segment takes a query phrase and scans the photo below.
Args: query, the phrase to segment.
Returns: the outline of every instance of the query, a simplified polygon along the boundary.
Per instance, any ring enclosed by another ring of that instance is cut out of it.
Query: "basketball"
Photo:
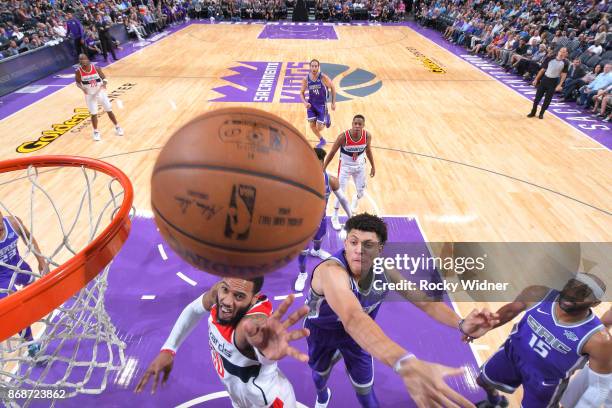
[[[156,223],[161,233],[172,249],[186,261],[201,270],[220,276],[251,277],[268,273],[288,263],[304,249],[317,230],[325,210],[325,186],[321,164],[305,137],[292,125],[273,114],[251,108],[226,108],[209,112],[192,120],[177,131],[168,141],[160,153],[153,170],[151,182],[151,203]]]

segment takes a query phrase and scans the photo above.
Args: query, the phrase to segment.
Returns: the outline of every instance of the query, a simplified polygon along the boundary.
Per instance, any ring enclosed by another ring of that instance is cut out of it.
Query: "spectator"
[[[579,86],[577,86],[581,80],[587,73],[586,67],[582,64],[579,58],[574,58],[568,70],[568,74],[563,89],[563,96],[565,100],[569,100],[570,97],[575,90],[579,88]]]
[[[14,56],[19,54],[19,49],[17,45],[16,41],[12,40],[9,43],[9,47],[4,53],[5,56],[8,57]]]
[[[598,75],[591,83],[582,87],[580,91],[580,95],[578,100],[577,105],[581,106],[590,107],[593,97],[597,94],[599,90],[604,89],[611,85],[612,85],[612,63],[606,63],[603,72]]]
[[[599,55],[602,53],[603,49],[601,45],[601,42],[596,42],[588,48],[586,52],[590,54],[588,55]]]
[[[564,101],[575,101],[579,93],[578,90],[582,87],[592,82],[603,70],[603,65],[597,64],[592,72],[586,74],[582,77],[577,80],[573,81],[568,85],[567,89],[564,89]]]

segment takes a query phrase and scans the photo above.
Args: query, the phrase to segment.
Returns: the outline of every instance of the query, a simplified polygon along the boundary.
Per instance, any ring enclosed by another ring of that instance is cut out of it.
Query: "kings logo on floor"
[[[221,78],[230,84],[214,88],[212,89],[223,96],[209,100],[213,102],[254,102],[269,103],[273,102],[288,103],[301,103],[300,92],[302,81],[309,73],[309,62],[276,62],[240,61],[238,65],[228,69],[236,73]],[[347,101],[356,98],[366,97],[380,90],[383,82],[374,73],[360,68],[356,68],[338,64],[322,63],[321,69],[334,83],[337,93],[337,102]],[[280,92],[276,91],[280,86]]]

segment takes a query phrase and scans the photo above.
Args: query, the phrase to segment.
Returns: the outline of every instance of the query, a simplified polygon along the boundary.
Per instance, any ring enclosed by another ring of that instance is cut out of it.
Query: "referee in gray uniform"
[[[539,118],[543,119],[544,113],[550,104],[555,91],[561,91],[568,71],[569,65],[567,48],[564,47],[559,49],[556,57],[547,57],[544,61],[541,68],[537,74],[532,84],[538,88],[534,99],[532,110],[527,116],[532,117],[536,116],[537,106],[544,95],[544,101],[539,114]]]

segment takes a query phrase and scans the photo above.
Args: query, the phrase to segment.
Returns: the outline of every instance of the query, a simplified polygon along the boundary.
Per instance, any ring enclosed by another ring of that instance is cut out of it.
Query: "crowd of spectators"
[[[531,81],[536,75],[545,59],[556,55],[559,49],[566,47],[571,64],[559,95],[564,101],[575,101],[586,109],[593,107],[592,112],[608,121],[612,119],[612,113],[606,113],[612,109],[612,27],[609,20],[612,13],[612,2],[575,0],[516,0],[512,1],[478,0],[459,1],[427,0],[417,6],[415,17],[420,24],[432,27],[442,32],[448,41],[465,47],[471,53],[492,60],[505,69]]]
[[[133,37],[141,40],[164,29],[168,25],[179,23],[186,19],[190,4],[187,0],[102,0],[97,2],[84,0],[54,0],[50,1],[36,0],[11,0],[9,1],[0,1],[0,59],[14,56],[41,47],[57,44],[67,39],[74,41],[78,52],[85,52],[92,58],[98,54],[114,54],[114,50],[119,44],[112,38],[112,47],[104,47],[104,36],[112,24],[122,24]]]
[[[105,33],[110,25],[122,23],[130,35],[136,39],[142,40],[170,25],[189,19],[210,19],[214,21],[252,19],[272,21],[287,18],[288,7],[294,6],[296,0],[50,0],[10,0],[0,2],[0,59],[11,57],[43,46],[56,44],[67,39],[74,41],[78,52],[85,52],[92,58],[99,54],[104,54],[105,60],[118,44],[113,41],[113,47],[104,47],[104,39],[99,36]],[[319,21],[333,21],[370,20],[383,22],[404,20],[412,5],[412,0],[307,0]]]

